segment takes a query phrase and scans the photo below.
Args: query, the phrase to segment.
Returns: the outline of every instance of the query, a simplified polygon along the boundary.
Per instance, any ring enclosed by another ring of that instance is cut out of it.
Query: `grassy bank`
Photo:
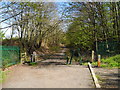
[[[0,69],[0,83],[3,83],[7,77],[7,73],[11,71],[1,71]]]
[[[113,68],[117,67],[115,68],[120,68],[120,54],[118,55],[116,55],[108,58],[102,59],[101,60],[101,67],[111,67],[109,68],[115,67]],[[93,62],[92,64],[93,66],[97,66],[97,62]],[[83,63],[83,65],[87,65],[87,63]]]

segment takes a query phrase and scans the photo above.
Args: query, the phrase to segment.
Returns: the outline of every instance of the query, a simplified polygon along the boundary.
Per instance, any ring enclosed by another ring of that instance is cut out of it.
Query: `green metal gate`
[[[112,56],[118,54],[120,54],[120,48],[119,50],[120,46],[120,43],[116,41],[108,41],[106,45],[106,42],[104,41],[102,42],[98,42],[98,54],[102,55],[103,56]],[[108,44],[108,48],[105,46]]]
[[[0,58],[0,67],[13,65],[19,63],[20,61],[20,48],[17,46],[0,46],[0,55],[1,53]]]

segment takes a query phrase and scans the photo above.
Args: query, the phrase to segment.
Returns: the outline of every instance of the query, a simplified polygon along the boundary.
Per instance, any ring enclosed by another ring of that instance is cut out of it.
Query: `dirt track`
[[[36,67],[30,66],[20,65],[15,67],[9,75],[9,78],[5,81],[7,82],[3,83],[3,88],[93,88],[94,86],[90,73],[87,67],[85,67],[77,65],[69,65],[71,66],[65,65],[49,65],[41,67]]]

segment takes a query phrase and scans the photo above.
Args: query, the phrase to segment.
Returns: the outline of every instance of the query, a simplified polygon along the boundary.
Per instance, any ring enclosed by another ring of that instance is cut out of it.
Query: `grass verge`
[[[115,68],[120,68],[120,54],[118,55],[116,55],[108,58],[102,59],[101,60],[101,67]],[[93,62],[92,64],[93,66],[97,66],[97,62]],[[81,63],[84,65],[88,65],[87,62],[83,62],[85,63]]]
[[[9,71],[4,71],[0,70],[0,83],[3,83],[7,77],[8,72],[11,72]]]

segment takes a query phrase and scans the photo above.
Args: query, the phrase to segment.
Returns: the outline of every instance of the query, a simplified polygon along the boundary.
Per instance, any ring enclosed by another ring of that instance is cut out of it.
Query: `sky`
[[[9,28],[3,29],[1,30],[5,33],[5,37],[9,38],[11,33],[12,28],[11,27]],[[4,23],[0,23],[0,28],[4,28],[4,27],[8,26],[8,25]],[[2,18],[1,17],[3,17],[1,14],[2,13],[1,8],[0,10],[0,21],[2,21]],[[3,3],[5,2],[0,2],[0,8],[2,7],[3,7]]]
[[[61,13],[65,6],[64,7],[62,2],[58,2],[56,3],[58,8],[57,8],[59,16],[60,18],[61,16],[61,14],[63,13]],[[6,38],[10,38],[10,36],[12,32],[12,28],[10,27],[11,28],[2,29],[3,32],[5,32],[5,36]],[[65,31],[67,28],[67,24],[65,23],[64,22],[61,26],[61,28]],[[1,23],[0,26],[0,28],[3,28],[9,25],[6,24],[4,23]],[[2,6],[2,2],[0,2],[0,6]],[[1,17],[0,22],[2,19]],[[67,2],[66,5],[67,7]],[[15,34],[14,36],[16,36]]]
[[[120,0],[0,0],[1,1],[8,1],[21,2],[29,2],[27,1],[36,2],[116,2],[120,1]]]
[[[82,1],[82,0],[41,0],[41,1],[46,1],[46,2],[49,2],[52,1],[52,2],[58,2],[58,9],[59,11],[62,10],[64,7],[62,7],[62,5],[63,3],[61,2]],[[5,35],[8,38],[10,37],[10,34],[11,34],[12,28],[5,29],[3,31],[6,32]],[[4,28],[3,27],[6,27],[8,25],[4,23],[0,23],[0,27]],[[67,24],[65,23],[62,26],[63,29],[67,29]],[[2,6],[3,2],[0,2],[0,8]],[[2,0],[2,1],[11,1],[11,0]],[[34,3],[35,1],[40,1],[40,0],[34,0]],[[2,20],[2,18],[0,18],[0,22]],[[14,1],[19,1],[19,0],[14,0]],[[113,1],[118,1],[118,0],[113,0]],[[105,0],[101,0],[101,1],[105,1]],[[110,0],[106,0],[106,1],[110,1]],[[92,0],[89,0],[89,1],[92,1]],[[61,13],[58,14],[61,15]],[[20,0],[21,2],[22,0]],[[66,5],[67,6],[67,4]],[[0,12],[1,13],[1,11]],[[25,1],[25,0],[24,1]],[[27,1],[27,0],[26,0]],[[84,0],[85,1],[85,0]],[[99,0],[98,0],[99,1]]]

